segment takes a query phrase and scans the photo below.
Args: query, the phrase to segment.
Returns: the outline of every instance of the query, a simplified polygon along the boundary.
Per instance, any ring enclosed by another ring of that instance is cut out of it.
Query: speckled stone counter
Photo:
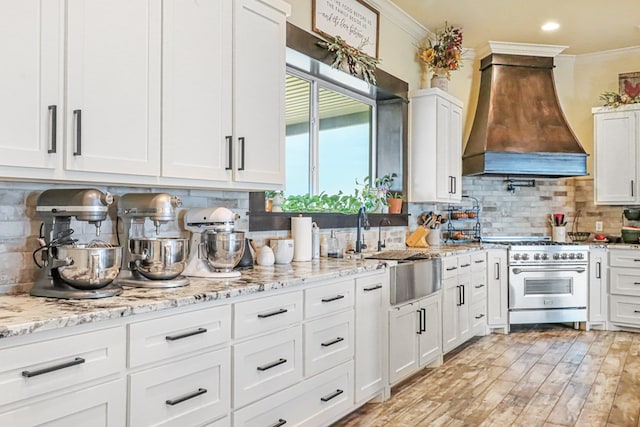
[[[303,262],[265,267],[256,265],[255,269],[243,271],[240,278],[219,280],[200,278],[190,278],[191,282],[188,286],[170,289],[126,288],[120,296],[93,300],[69,300],[35,297],[26,294],[12,295],[0,295],[0,339],[13,336],[124,317],[210,301],[224,300],[251,294],[301,285],[307,283],[352,275],[382,268],[387,264],[378,260],[344,259],[322,259],[309,262]],[[448,256],[464,252],[477,250],[481,247],[477,245],[448,245],[426,248],[417,248],[413,250],[429,254],[434,257]]]

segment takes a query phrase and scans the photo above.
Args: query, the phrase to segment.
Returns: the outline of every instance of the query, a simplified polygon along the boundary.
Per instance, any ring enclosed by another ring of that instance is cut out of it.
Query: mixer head
[[[44,191],[40,194],[36,202],[36,214],[50,224],[54,223],[58,219],[68,221],[69,217],[74,217],[80,221],[85,221],[95,225],[96,229],[96,235],[100,235],[100,230],[101,222],[107,218],[109,205],[113,203],[113,196],[109,193],[104,193],[96,189],[52,189]]]
[[[233,231],[235,227],[235,222],[239,217],[239,215],[224,207],[218,208],[203,208],[191,209],[186,213],[185,220],[185,228],[193,232],[200,233],[204,231],[212,230],[218,232],[227,231],[225,232]]]
[[[165,193],[129,193],[121,196],[118,202],[118,216],[129,219],[143,219],[147,218],[153,221],[157,233],[160,225],[176,219],[177,215],[176,208],[182,206],[182,202],[179,197],[170,195]]]

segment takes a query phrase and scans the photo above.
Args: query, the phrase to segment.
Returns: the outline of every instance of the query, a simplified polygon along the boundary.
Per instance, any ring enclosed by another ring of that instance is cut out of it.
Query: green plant
[[[390,189],[394,181],[398,176],[395,172],[393,173],[384,175],[384,176],[375,179],[375,187],[380,189],[384,189],[386,191]]]
[[[397,192],[388,192],[387,195],[387,199],[397,199],[406,200],[406,196],[401,193]]]

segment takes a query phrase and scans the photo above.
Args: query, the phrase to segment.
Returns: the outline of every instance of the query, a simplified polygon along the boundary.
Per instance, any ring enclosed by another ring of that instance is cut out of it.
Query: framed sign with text
[[[361,0],[312,0],[312,25],[313,31],[333,39],[339,36],[349,45],[359,49],[371,57],[378,58],[379,24],[379,12]]]

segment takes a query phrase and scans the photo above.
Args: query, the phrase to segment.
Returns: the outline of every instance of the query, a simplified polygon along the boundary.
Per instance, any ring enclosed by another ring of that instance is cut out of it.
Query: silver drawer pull
[[[321,344],[322,347],[328,347],[330,346],[338,343],[344,341],[344,338],[340,337],[337,337],[337,338],[331,341],[326,342],[322,343]]]
[[[199,388],[198,390],[173,399],[170,399],[166,400],[166,404],[172,406],[173,406],[188,400],[204,394],[207,393],[207,389]]]
[[[485,286],[484,284],[482,284],[474,286],[476,289],[479,289]]]
[[[480,314],[480,315],[475,316],[475,319],[480,319],[484,317],[484,314]]]
[[[382,285],[377,285],[375,286],[370,287],[366,288],[362,288],[364,289],[362,290],[366,292],[375,290],[383,288],[382,287]]]
[[[269,426],[270,427],[278,427],[282,426],[287,423],[287,421],[283,419],[279,419],[278,422],[275,423]]]
[[[276,361],[262,366],[258,366],[257,369],[259,371],[265,371],[285,363],[288,361],[286,359],[280,358],[280,359]]]
[[[281,314],[287,313],[289,311],[286,309],[280,309],[273,312],[261,314],[258,314],[257,317],[262,319],[274,316]]]
[[[33,377],[52,372],[73,366],[85,363],[85,358],[76,357],[73,361],[71,361],[36,370],[30,371],[22,371],[22,376],[28,378]]]
[[[344,391],[339,389],[336,390],[336,391],[326,396],[320,398],[322,402],[327,402],[344,393]]]
[[[343,295],[336,295],[336,296],[329,298],[322,299],[321,301],[324,303],[330,302],[338,300],[345,298],[345,296]]]
[[[204,333],[208,332],[206,328],[198,328],[198,329],[184,333],[175,335],[166,336],[165,339],[168,341],[174,341],[185,338]]]

